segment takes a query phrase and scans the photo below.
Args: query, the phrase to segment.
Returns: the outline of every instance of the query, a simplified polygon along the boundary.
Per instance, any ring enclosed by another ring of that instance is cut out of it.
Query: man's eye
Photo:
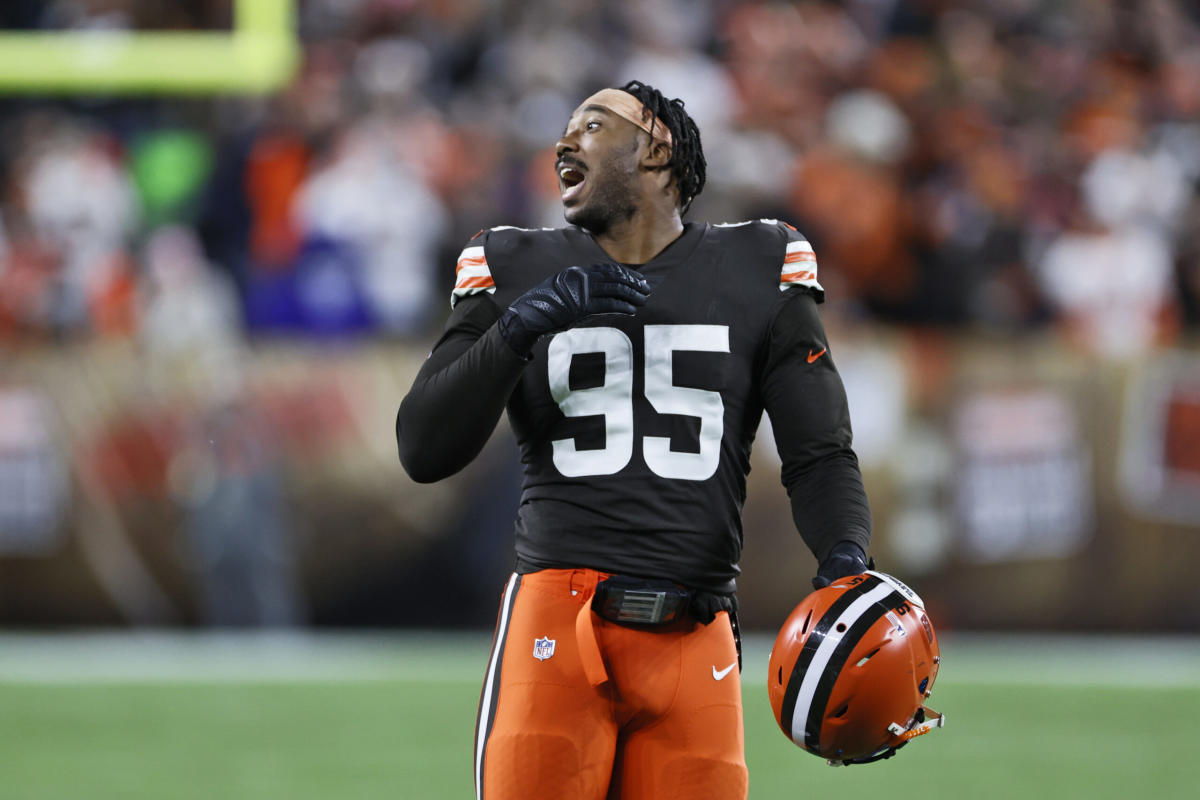
[[[591,130],[595,128],[600,126],[600,122],[594,120],[586,123],[586,129]]]

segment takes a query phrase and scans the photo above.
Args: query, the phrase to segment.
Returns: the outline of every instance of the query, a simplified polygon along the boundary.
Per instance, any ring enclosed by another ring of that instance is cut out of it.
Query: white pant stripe
[[[483,800],[483,771],[485,746],[495,714],[495,694],[498,690],[496,683],[499,674],[506,636],[516,588],[519,583],[519,576],[514,573],[509,579],[505,592],[498,624],[481,697],[475,744],[475,788],[476,800]]]

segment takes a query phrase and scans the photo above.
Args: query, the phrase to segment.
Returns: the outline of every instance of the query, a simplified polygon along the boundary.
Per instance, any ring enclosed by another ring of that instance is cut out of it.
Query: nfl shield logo
[[[537,659],[544,661],[554,655],[556,640],[547,638],[535,639],[533,654]]]

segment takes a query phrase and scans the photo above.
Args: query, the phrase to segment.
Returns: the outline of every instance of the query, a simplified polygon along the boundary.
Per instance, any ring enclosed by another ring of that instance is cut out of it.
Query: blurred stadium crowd
[[[684,99],[702,129],[711,178],[691,217],[715,221],[771,216],[790,220],[814,241],[829,296],[852,319],[1010,331],[1054,324],[1088,351],[1123,359],[1200,325],[1200,11],[1183,1],[857,0],[848,3],[655,0],[307,0],[298,6],[304,61],[290,86],[267,98],[6,98],[0,106],[0,341],[46,341],[95,336],[139,337],[154,349],[249,333],[429,335],[442,319],[456,251],[477,230],[491,225],[561,225],[551,147],[576,102],[595,88],[637,77]],[[62,0],[5,3],[0,22],[6,28],[220,28],[229,24],[229,0]]]

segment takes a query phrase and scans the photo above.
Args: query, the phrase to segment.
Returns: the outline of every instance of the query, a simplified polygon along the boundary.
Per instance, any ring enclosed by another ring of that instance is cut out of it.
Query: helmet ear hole
[[[861,667],[867,663],[870,659],[878,653],[881,648],[876,648],[859,660],[856,665],[857,667]]]
[[[835,712],[830,716],[833,718],[839,718],[843,716],[847,713],[849,707],[848,703],[845,703]]]

